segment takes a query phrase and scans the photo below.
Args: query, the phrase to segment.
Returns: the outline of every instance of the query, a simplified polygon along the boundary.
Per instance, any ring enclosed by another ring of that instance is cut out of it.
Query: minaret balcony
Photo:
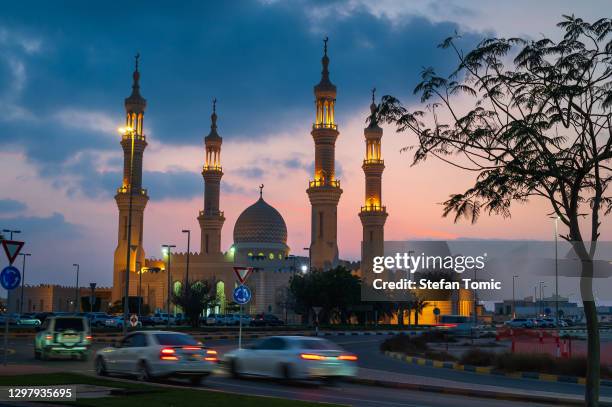
[[[127,194],[129,189],[129,187],[127,186],[122,186],[117,189],[117,193],[120,194]],[[139,192],[140,195],[147,195],[147,189],[141,188]]]
[[[222,166],[220,165],[204,165],[203,167],[203,171],[213,171],[222,172]]]
[[[137,141],[146,141],[146,136],[144,135],[140,135],[132,133],[124,133],[126,134],[122,134],[122,140],[131,140],[132,138],[132,137]]]
[[[367,205],[361,207],[361,212],[377,212],[382,213],[386,212],[386,206],[376,205]]]
[[[324,180],[321,179],[317,180],[313,180],[309,181],[309,187],[323,187],[327,186],[336,188],[340,188],[340,180]]]
[[[199,215],[200,217],[209,216],[213,216],[224,217],[224,212],[222,211],[216,210],[212,210],[204,211],[206,210],[201,210],[199,211]]]
[[[313,129],[330,129],[337,130],[338,127],[337,124],[331,123],[317,123],[313,124]]]
[[[363,165],[373,164],[382,165],[380,164],[384,165],[384,160],[380,159],[364,159],[363,161]]]

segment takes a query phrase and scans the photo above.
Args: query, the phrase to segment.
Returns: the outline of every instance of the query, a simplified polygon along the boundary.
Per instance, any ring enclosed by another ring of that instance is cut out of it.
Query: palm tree
[[[419,314],[421,314],[425,308],[430,304],[424,300],[417,297],[416,297],[414,301],[412,303],[412,309],[414,310],[415,318],[415,325],[419,325]]]

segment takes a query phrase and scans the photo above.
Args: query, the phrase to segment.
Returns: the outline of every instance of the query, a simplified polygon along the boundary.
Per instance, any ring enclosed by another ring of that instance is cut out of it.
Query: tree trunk
[[[404,320],[404,307],[401,305],[399,305],[398,308],[398,325],[399,327],[403,327],[404,323],[403,318]]]
[[[415,325],[418,326],[419,324],[419,311],[417,310],[415,310],[415,314],[414,317],[415,321]]]
[[[596,304],[593,297],[593,279],[593,263],[586,251],[583,246],[577,250],[582,264],[582,276],[580,282],[580,288],[586,321],[587,333],[587,365],[585,395],[585,405],[589,407],[596,407],[599,405],[600,371],[600,338]]]

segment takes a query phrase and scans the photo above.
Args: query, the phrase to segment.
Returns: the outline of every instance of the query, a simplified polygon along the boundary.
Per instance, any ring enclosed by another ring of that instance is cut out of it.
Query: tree
[[[181,284],[180,288],[177,293],[173,293],[172,298],[172,302],[183,309],[184,314],[193,327],[198,327],[200,316],[204,310],[213,306],[216,304],[216,292],[212,288],[214,285],[204,280]]]
[[[414,88],[429,111],[409,111],[393,96],[384,96],[379,111],[379,119],[396,125],[398,132],[409,132],[419,140],[414,153],[413,166],[432,156],[477,176],[474,185],[463,192],[452,195],[444,204],[443,216],[453,214],[456,221],[463,217],[476,221],[482,212],[510,217],[510,203],[524,202],[534,197],[544,198],[567,229],[566,240],[570,241],[581,262],[581,277],[580,287],[588,330],[588,356],[585,398],[587,406],[597,406],[599,397],[600,345],[596,306],[592,294],[593,259],[600,234],[601,218],[612,210],[612,198],[607,190],[610,179],[609,161],[612,156],[612,132],[610,108],[612,104],[611,62],[612,44],[612,19],[605,18],[590,23],[573,16],[564,16],[559,25],[564,35],[559,42],[544,38],[534,41],[517,38],[490,38],[484,40],[466,55],[459,49],[457,36],[446,39],[440,46],[454,52],[458,61],[457,69],[449,77],[439,76],[431,67],[422,71],[422,81]],[[465,113],[465,99],[460,106],[456,98],[458,94],[467,97],[469,106]],[[581,215],[587,218],[579,222]]]
[[[411,307],[413,311],[414,309],[414,315],[415,325],[418,326],[419,324],[419,315],[422,314],[423,310],[430,304],[417,296],[415,296],[415,298],[412,302]]]
[[[346,323],[352,306],[360,303],[360,280],[344,267],[340,266],[327,271],[313,271],[303,274],[296,274],[292,276],[289,285],[290,294],[293,299],[292,303],[294,311],[302,316],[303,322],[307,322],[314,306],[324,307],[319,315],[319,321],[328,323],[333,315],[337,315],[342,323]]]

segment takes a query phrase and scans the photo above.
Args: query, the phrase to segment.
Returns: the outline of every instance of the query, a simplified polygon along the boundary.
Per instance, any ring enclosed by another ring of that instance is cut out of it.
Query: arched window
[[[269,253],[269,256],[268,256],[270,260],[274,260],[274,255],[273,253]]]
[[[226,305],[225,286],[223,281],[218,281],[216,285],[216,297],[218,305],[218,312],[216,313],[225,314]]]
[[[173,285],[173,293],[176,295],[180,295],[182,287],[182,283],[179,281],[175,281]]]

